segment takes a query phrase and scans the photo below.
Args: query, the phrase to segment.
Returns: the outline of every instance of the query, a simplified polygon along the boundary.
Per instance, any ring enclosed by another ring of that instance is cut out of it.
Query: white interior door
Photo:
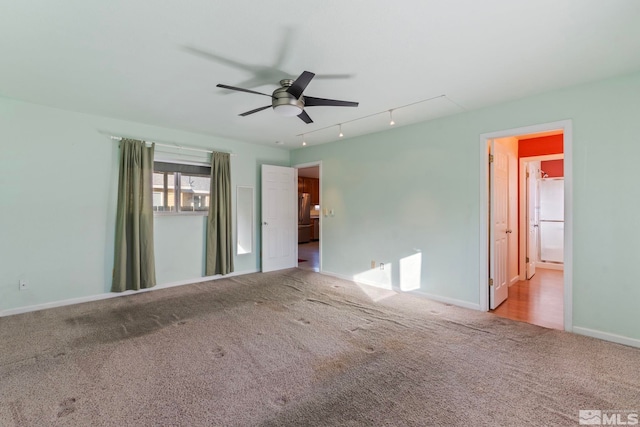
[[[508,262],[508,236],[510,232],[508,228],[508,148],[494,140],[491,143],[491,151],[493,155],[493,160],[490,165],[490,222],[490,309],[494,309],[508,298],[508,276],[507,272]]]
[[[539,205],[539,193],[538,189],[540,172],[540,161],[527,162],[527,228],[527,244],[526,267],[526,279],[529,279],[535,275],[538,255]]]
[[[268,165],[262,165],[262,271],[265,272],[295,267],[297,263],[297,170],[292,168]]]
[[[512,231],[508,233],[508,274],[507,279],[510,286],[519,280],[519,222],[518,211],[519,207],[518,192],[518,176],[517,178],[518,164],[517,153],[510,149],[508,157],[509,161],[508,166],[508,180],[509,184],[508,189],[508,231]]]
[[[549,262],[563,264],[564,228],[564,178],[547,178],[540,180],[538,191],[539,197],[539,225],[538,229],[540,262]]]

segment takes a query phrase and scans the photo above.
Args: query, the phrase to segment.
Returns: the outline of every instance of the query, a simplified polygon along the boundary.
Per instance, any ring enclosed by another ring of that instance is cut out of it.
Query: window
[[[205,166],[155,161],[154,165],[153,182],[153,210],[157,212],[180,213],[207,213],[209,207],[210,179],[211,167]]]

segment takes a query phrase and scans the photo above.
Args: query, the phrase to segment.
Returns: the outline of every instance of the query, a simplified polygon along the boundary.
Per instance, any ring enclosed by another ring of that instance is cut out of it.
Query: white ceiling
[[[374,114],[434,97],[438,98],[394,111],[396,126],[456,113],[567,86],[640,70],[640,0],[420,0],[411,1],[351,0],[299,1],[125,0],[99,1],[3,0],[0,16],[0,95],[60,108],[271,145],[281,140],[286,148],[299,147],[304,133],[308,145],[337,140],[337,124],[343,123],[345,138],[388,128],[389,114]],[[266,97],[215,88],[218,82],[271,94],[282,77],[294,78],[305,70],[336,78],[314,79],[307,88],[305,95],[361,102],[359,108],[307,107],[314,123],[308,125],[297,118],[280,117],[270,109],[242,118],[238,114],[270,103]],[[252,66],[241,69],[230,61]]]

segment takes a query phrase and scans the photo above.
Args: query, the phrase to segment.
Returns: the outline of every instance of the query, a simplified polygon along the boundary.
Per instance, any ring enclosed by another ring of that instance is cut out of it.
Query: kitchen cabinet
[[[319,192],[319,179],[315,178],[298,177],[298,193],[309,193],[310,195],[312,205],[317,205],[320,203]]]
[[[320,203],[319,196],[319,179],[311,178],[309,178],[310,182],[310,191],[307,191],[310,193],[311,197],[311,204],[313,205],[317,205]]]
[[[319,240],[319,218],[311,218],[310,238],[312,241],[317,240]]]

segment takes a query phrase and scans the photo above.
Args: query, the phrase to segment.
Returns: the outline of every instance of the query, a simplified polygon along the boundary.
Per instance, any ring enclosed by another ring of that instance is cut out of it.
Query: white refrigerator
[[[540,231],[539,242],[539,260],[543,262],[563,263],[564,245],[564,178],[544,178],[540,180],[539,193],[539,227]]]

